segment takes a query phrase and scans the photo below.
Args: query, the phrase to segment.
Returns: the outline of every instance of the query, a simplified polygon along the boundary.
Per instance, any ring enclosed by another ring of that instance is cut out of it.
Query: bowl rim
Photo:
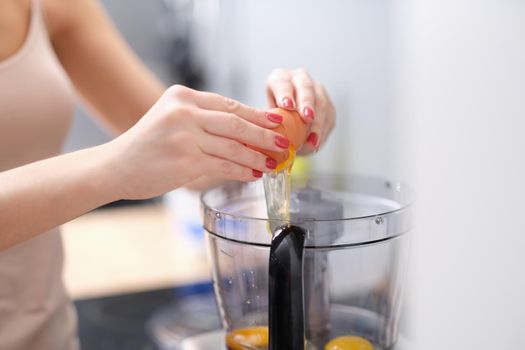
[[[319,172],[310,174],[306,178],[307,180],[330,177],[335,178],[347,178],[381,182],[389,187],[393,187],[397,192],[404,191],[404,196],[409,197],[402,203],[398,203],[400,207],[372,214],[334,219],[305,219],[301,220],[302,223],[310,221],[315,222],[333,222],[348,221],[369,220],[404,212],[413,208],[415,201],[415,192],[411,187],[400,181],[390,181],[379,177],[355,174],[335,173],[322,173]],[[213,192],[225,187],[224,183],[206,190],[201,193],[200,198],[200,203],[202,211],[207,211],[224,216],[230,217],[235,219],[253,221],[276,222],[286,224],[292,224],[291,220],[272,219],[253,216],[234,214],[225,210],[222,210],[207,204],[206,197]],[[304,179],[302,176],[295,179]]]

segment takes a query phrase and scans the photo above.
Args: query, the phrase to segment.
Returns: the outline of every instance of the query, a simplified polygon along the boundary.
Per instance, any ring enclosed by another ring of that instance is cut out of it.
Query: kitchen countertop
[[[211,279],[205,252],[204,241],[190,237],[178,231],[175,224],[176,217],[161,203],[99,209],[86,214],[62,226],[65,255],[64,282],[73,299],[81,299],[112,295],[139,292],[188,284]]]

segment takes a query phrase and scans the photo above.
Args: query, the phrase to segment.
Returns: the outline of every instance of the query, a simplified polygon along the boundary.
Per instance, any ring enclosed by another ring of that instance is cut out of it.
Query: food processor
[[[211,341],[215,349],[312,349],[322,350],[369,349],[380,350],[405,348],[398,339],[411,220],[412,192],[402,184],[369,177],[323,174],[305,178],[293,177],[290,204],[289,220],[268,219],[263,182],[241,183],[227,183],[206,192],[201,197],[203,219],[215,292],[223,329],[199,340],[204,344]]]

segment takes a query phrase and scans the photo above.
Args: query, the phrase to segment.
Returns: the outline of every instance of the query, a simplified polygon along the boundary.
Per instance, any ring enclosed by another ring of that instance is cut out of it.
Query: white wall
[[[525,230],[523,225],[525,186],[525,2],[512,0],[446,0],[442,1],[413,0],[396,2],[395,16],[399,42],[398,101],[398,124],[411,131],[413,141],[403,146],[412,152],[413,161],[410,173],[418,192],[418,216],[414,265],[416,287],[413,324],[418,343],[415,349],[524,349],[525,283]]]
[[[195,30],[193,45],[197,50],[197,59],[206,66],[211,89],[260,107],[265,107],[264,81],[272,69],[278,67],[304,67],[327,86],[337,107],[337,125],[327,145],[312,158],[315,168],[335,171],[347,171],[384,176],[397,175],[397,165],[393,161],[391,142],[392,136],[391,80],[392,70],[389,2],[385,0],[355,0],[345,1],[329,0],[322,3],[314,0],[292,1],[194,0]],[[162,1],[154,1],[149,4],[135,0],[130,4],[112,0],[105,0],[104,4],[124,36],[136,51],[163,80],[170,81],[163,57],[166,53],[160,33],[170,27],[170,17],[163,15]],[[109,138],[81,111],[76,118],[65,149],[69,151],[105,142]],[[186,4],[186,0],[165,1],[179,7]],[[177,30],[177,23],[173,23],[173,30]]]
[[[390,152],[391,126],[391,87],[389,2],[385,0],[319,1],[310,0],[298,1],[259,1],[227,0],[221,2],[220,19],[217,28],[215,46],[211,53],[209,70],[215,90],[257,106],[266,106],[264,82],[271,69],[279,67],[304,67],[317,79],[324,83],[332,95],[338,112],[336,128],[327,146],[314,157],[316,167],[336,171],[347,171],[388,176],[392,171]]]

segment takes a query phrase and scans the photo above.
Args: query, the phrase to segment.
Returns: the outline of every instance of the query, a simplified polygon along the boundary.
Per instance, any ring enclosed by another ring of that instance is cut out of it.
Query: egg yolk
[[[373,345],[369,341],[364,338],[356,336],[343,336],[332,339],[325,345],[324,350],[374,350]]]
[[[268,111],[277,114],[283,117],[282,123],[271,129],[275,132],[286,137],[289,141],[290,146],[287,151],[272,151],[254,146],[248,144],[248,147],[269,157],[276,160],[278,165],[274,172],[278,172],[289,169],[294,160],[296,151],[300,150],[306,139],[308,128],[297,111],[291,111],[279,108],[275,108]]]
[[[290,145],[288,149],[288,158],[282,162],[278,164],[274,172],[280,172],[286,169],[291,171],[291,168],[294,162],[296,153],[293,145]]]
[[[226,344],[228,349],[235,350],[245,350],[247,347],[252,348],[267,348],[269,344],[269,334],[268,327],[254,327],[238,329],[231,332],[226,335]]]

